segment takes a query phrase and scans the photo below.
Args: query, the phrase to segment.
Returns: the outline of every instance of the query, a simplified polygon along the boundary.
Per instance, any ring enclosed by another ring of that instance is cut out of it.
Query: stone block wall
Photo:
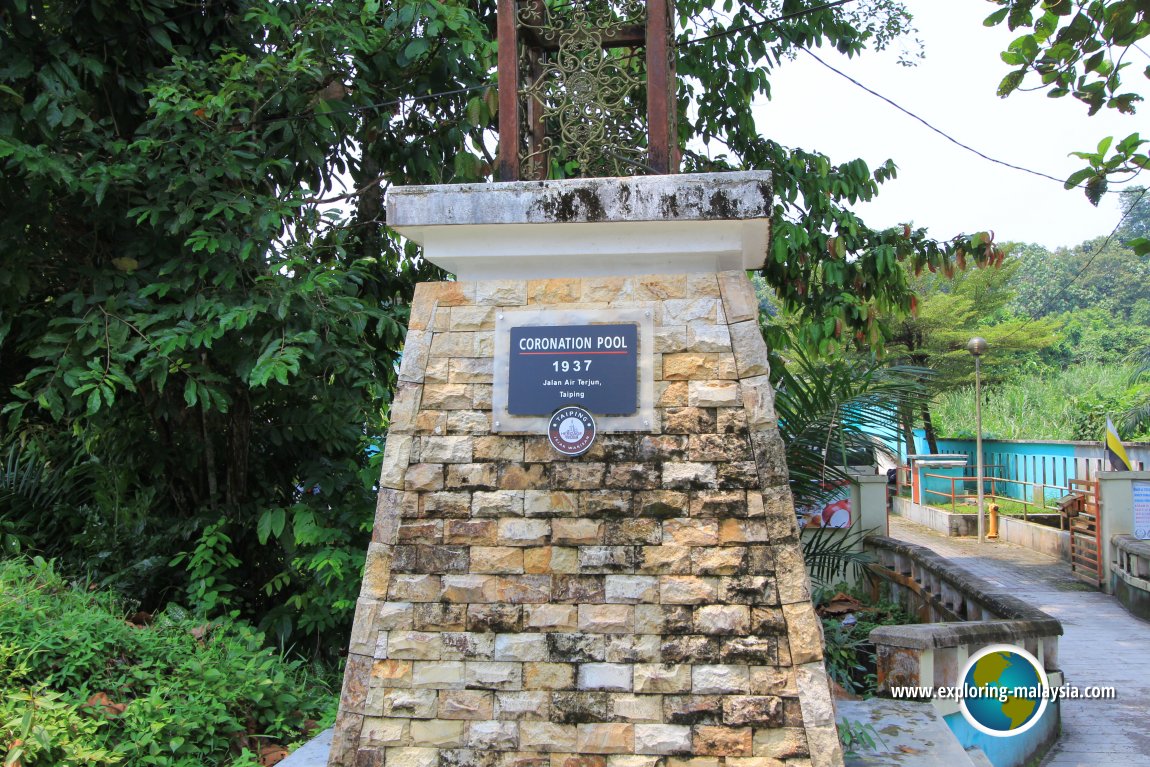
[[[356,617],[330,765],[357,767],[813,767],[842,764],[822,652],[821,626],[813,613],[775,417],[766,350],[757,326],[757,300],[744,272],[715,274],[420,284],[416,293],[383,465],[378,510]],[[493,338],[497,312],[518,308],[647,308],[653,315],[656,421],[646,432],[600,434],[590,451],[576,458],[561,456],[542,435],[491,432]]]

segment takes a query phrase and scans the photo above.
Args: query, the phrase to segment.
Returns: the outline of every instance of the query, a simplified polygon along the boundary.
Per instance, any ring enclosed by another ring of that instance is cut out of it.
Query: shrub
[[[114,595],[66,582],[47,561],[0,561],[0,672],[6,691],[2,712],[8,749],[24,748],[23,765],[116,764],[165,767],[256,765],[255,757],[263,747],[296,741],[334,714],[333,680],[300,661],[287,660],[264,645],[264,636],[236,619],[204,623],[175,606],[154,617],[139,613],[125,620],[126,608]]]
[[[877,693],[877,666],[876,649],[869,637],[871,631],[881,626],[910,624],[918,622],[898,605],[882,599],[875,599],[867,587],[848,588],[845,584],[840,584],[840,590],[831,597],[824,591],[818,600],[816,610],[822,621],[824,633],[824,654],[828,675],[848,693],[870,698]]]

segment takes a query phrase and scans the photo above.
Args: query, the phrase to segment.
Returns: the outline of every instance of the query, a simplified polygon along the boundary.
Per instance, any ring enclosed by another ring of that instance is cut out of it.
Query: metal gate
[[[1102,580],[1102,551],[1099,493],[1099,482],[1095,480],[1083,480],[1071,479],[1068,484],[1072,493],[1077,497],[1065,507],[1070,535],[1071,568],[1074,575],[1096,587],[1100,587]]]

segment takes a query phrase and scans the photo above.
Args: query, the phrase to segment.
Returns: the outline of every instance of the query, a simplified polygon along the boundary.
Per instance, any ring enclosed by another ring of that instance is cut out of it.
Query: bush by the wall
[[[131,615],[116,596],[64,580],[50,564],[38,559],[30,562],[12,560],[0,562],[0,684],[4,685],[0,717],[0,746],[8,752],[5,763],[19,748],[18,763],[26,767],[115,764],[164,767],[256,767],[260,756],[299,739],[331,716],[335,700],[331,678],[298,661],[288,660],[266,647],[261,633],[238,621],[202,622],[173,606],[158,616]]]

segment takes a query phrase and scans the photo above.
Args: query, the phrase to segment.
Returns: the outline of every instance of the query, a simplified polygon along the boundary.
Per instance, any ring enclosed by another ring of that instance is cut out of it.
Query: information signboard
[[[507,410],[512,415],[550,415],[561,407],[575,405],[597,415],[620,416],[633,414],[637,411],[638,371],[638,327],[633,323],[613,324],[547,325],[511,327],[509,355]]]
[[[1150,540],[1150,482],[1142,481],[1132,481],[1133,501],[1133,533],[1135,538],[1143,540]]]
[[[598,434],[650,430],[656,425],[654,374],[655,365],[653,315],[651,308],[587,308],[559,309],[528,307],[498,310],[493,341],[492,404],[492,432],[508,434],[549,434],[551,418],[559,409],[582,408],[591,413]]]

